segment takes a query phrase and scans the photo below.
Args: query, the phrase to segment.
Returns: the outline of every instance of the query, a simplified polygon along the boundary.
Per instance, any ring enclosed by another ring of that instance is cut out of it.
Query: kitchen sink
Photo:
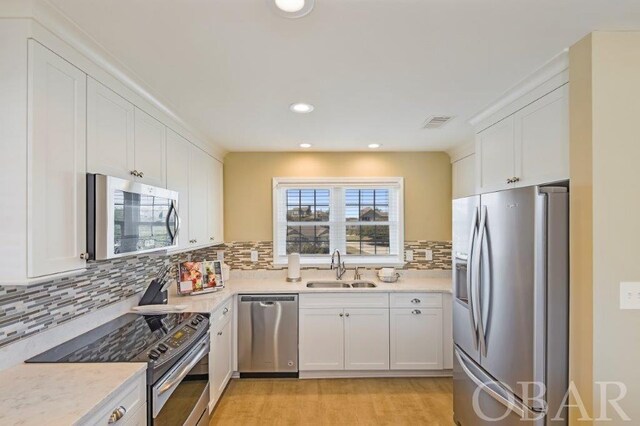
[[[338,288],[374,288],[378,286],[374,283],[369,281],[354,281],[350,282],[328,281],[309,281],[306,286],[309,288],[323,288],[327,289]]]
[[[307,287],[310,288],[350,288],[351,286],[347,283],[343,282],[327,281],[312,281],[307,283]]]
[[[350,284],[352,288],[374,288],[378,286],[374,283],[369,281],[354,281],[356,282],[351,282]]]

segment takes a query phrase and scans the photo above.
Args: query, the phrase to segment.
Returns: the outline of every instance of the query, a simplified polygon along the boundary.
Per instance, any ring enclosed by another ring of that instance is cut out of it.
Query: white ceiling
[[[277,16],[263,0],[51,0],[58,8],[136,74],[188,122],[229,151],[256,150],[297,150],[300,142],[312,143],[315,150],[363,150],[368,143],[381,143],[385,150],[444,150],[473,139],[467,120],[542,64],[592,30],[640,29],[640,0],[317,0],[313,13],[296,21]],[[426,116],[448,114],[458,117],[440,130],[421,129]],[[315,112],[304,115],[290,113],[288,105],[297,101],[315,104]]]

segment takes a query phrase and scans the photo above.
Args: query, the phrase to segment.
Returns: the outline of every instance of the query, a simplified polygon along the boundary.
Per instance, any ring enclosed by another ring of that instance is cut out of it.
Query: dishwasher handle
[[[260,302],[261,306],[268,306],[273,305],[277,302],[297,302],[297,295],[241,295],[240,298],[240,302]]]

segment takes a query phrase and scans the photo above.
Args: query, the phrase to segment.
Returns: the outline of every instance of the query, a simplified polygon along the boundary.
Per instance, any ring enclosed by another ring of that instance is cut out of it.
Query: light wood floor
[[[312,380],[277,379],[233,379],[212,415],[210,425],[419,425],[452,425],[452,380],[448,378],[397,378],[391,379],[334,379]]]

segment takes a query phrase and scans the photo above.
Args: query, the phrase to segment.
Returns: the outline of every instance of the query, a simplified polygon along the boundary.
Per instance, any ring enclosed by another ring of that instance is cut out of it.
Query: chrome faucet
[[[341,280],[343,275],[346,271],[345,264],[344,262],[341,262],[341,255],[338,249],[335,249],[331,257],[331,269],[336,269],[336,278],[337,280]],[[335,261],[335,256],[337,253],[337,267],[335,264],[334,259]]]

